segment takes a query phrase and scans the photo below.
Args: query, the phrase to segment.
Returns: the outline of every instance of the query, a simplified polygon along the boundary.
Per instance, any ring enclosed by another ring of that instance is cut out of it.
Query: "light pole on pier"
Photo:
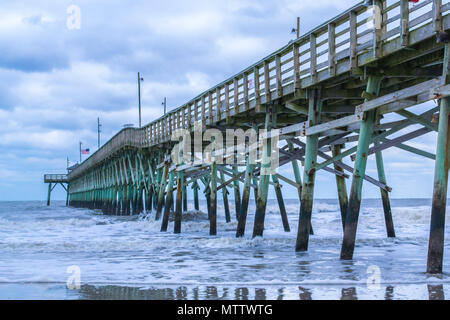
[[[296,39],[299,39],[300,37],[300,17],[297,17],[297,27],[292,29],[291,33],[296,33]]]
[[[139,114],[139,128],[141,128],[141,87],[141,81],[145,81],[143,80],[145,79],[141,78],[139,71],[138,73],[138,96]]]
[[[164,97],[164,102],[163,100],[162,104],[164,107],[164,116],[166,113],[166,97]]]
[[[101,126],[99,117],[98,116],[97,127],[98,125],[98,148],[100,148],[100,138],[101,128],[100,130]]]

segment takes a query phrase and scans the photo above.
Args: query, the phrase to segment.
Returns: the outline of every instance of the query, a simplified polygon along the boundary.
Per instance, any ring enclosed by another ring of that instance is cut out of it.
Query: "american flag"
[[[81,152],[83,154],[89,154],[90,153],[90,149],[88,148],[86,149],[82,149]]]

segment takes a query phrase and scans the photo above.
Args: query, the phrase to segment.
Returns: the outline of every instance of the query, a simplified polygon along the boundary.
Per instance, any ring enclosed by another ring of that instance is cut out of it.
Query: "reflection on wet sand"
[[[103,286],[97,286],[84,284],[78,292],[81,299],[108,300],[209,300],[288,300],[297,299],[302,300],[325,299],[355,300],[360,299],[383,299],[387,300],[398,299],[404,299],[401,295],[396,296],[394,286],[390,285],[380,288],[381,295],[372,297],[367,295],[367,288],[363,286],[339,287],[323,287],[291,286],[287,287],[283,286],[278,287],[276,286],[266,288],[256,287],[245,287],[215,286],[211,285],[203,286],[181,286],[163,287],[159,286],[141,287],[128,287],[111,285]],[[425,292],[428,291],[428,296],[429,300],[445,300],[444,285],[440,284],[438,285],[424,285]],[[358,290],[360,293],[361,297],[358,297]]]
[[[429,296],[429,300],[445,300],[443,285],[441,284],[439,285],[427,285]]]
[[[391,300],[393,299],[394,291],[394,287],[392,286],[387,286],[385,290],[385,300]]]

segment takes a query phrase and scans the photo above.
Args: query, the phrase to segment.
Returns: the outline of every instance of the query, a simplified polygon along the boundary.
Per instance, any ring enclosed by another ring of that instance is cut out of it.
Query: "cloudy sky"
[[[46,198],[46,187],[43,182],[43,173],[65,173],[66,156],[73,162],[78,160],[78,142],[95,152],[97,144],[97,117],[101,118],[103,143],[125,124],[138,122],[136,74],[139,70],[144,78],[142,98],[144,124],[162,115],[161,102],[166,95],[169,109],[177,107],[203,91],[237,72],[287,43],[294,36],[289,32],[295,25],[297,16],[302,17],[301,29],[304,33],[356,3],[350,0],[326,0],[302,1],[280,0],[253,1],[237,0],[180,1],[57,0],[17,0],[2,3],[0,10],[0,121],[0,200],[36,200]],[[432,189],[433,162],[392,148],[384,154],[389,185],[393,187],[392,197],[430,197]],[[336,197],[334,177],[327,173],[319,172],[316,194],[319,198]],[[67,28],[68,8],[72,5],[79,6],[81,14],[80,30]],[[412,144],[434,153],[435,135],[430,134]],[[364,195],[368,197],[378,197],[377,188],[365,184]],[[370,159],[369,174],[375,177],[374,160]],[[62,199],[65,194],[60,190],[54,195]]]

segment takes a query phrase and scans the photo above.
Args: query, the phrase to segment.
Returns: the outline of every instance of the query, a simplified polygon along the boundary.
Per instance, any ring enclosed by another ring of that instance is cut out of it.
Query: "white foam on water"
[[[173,234],[173,222],[171,217],[167,232],[160,233],[161,221],[154,221],[154,213],[131,217],[104,216],[90,210],[67,208],[60,204],[49,208],[42,203],[32,203],[0,204],[0,283],[66,283],[68,276],[67,267],[73,265],[80,266],[82,283],[135,285],[152,284],[195,284],[202,285],[211,284],[233,286],[240,284],[251,285],[364,285],[368,277],[368,267],[374,265],[380,267],[382,284],[396,283],[401,284],[448,283],[450,279],[446,273],[440,277],[429,277],[425,273],[429,226],[430,207],[420,202],[396,206],[393,200],[392,212],[398,238],[386,239],[383,210],[380,204],[363,205],[361,209],[354,260],[348,261],[338,260],[342,238],[342,227],[338,203],[329,201],[318,201],[314,204],[312,224],[316,235],[310,236],[309,252],[296,253],[294,249],[297,229],[299,204],[295,201],[285,201],[291,232],[284,232],[276,200],[270,200],[266,212],[264,237],[251,238],[253,223],[254,203],[250,203],[245,238],[235,238],[237,223],[235,219],[234,202],[230,201],[231,223],[225,223],[223,206],[218,202],[218,236],[209,237],[209,223],[204,202],[201,208],[203,212],[191,211],[183,214],[182,234]],[[444,270],[450,270],[450,264],[445,260]]]

